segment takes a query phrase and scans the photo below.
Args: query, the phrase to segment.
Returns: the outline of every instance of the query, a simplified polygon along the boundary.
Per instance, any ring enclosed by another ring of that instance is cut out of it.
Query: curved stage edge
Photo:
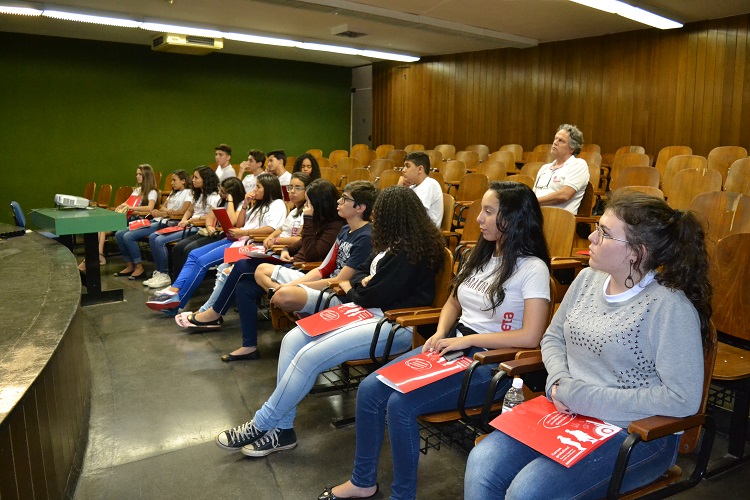
[[[90,376],[84,341],[83,317],[80,310],[81,286],[74,256],[61,244],[35,233],[0,241],[0,301],[2,305],[4,325],[0,329],[0,465],[0,495],[1,499],[71,498],[75,490],[87,444],[89,417]],[[14,230],[14,226],[0,224],[0,232]]]

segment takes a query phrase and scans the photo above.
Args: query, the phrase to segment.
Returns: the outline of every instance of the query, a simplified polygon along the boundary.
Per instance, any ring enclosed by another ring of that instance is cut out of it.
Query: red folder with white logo
[[[345,326],[364,320],[373,318],[374,314],[368,310],[352,303],[346,303],[326,309],[317,313],[297,321],[297,326],[307,335],[311,337],[316,337],[332,331],[338,328]]]
[[[274,264],[287,264],[287,262],[281,260],[274,255],[268,254],[265,253],[265,248],[261,245],[244,245],[240,246],[232,246],[224,249],[224,263],[230,264],[239,261],[239,260],[251,258],[260,259],[266,262]]]
[[[499,430],[568,468],[575,464],[621,430],[621,428],[594,418],[578,415],[559,413],[553,403],[544,397],[537,397],[519,405],[497,417],[490,424]]]
[[[425,386],[454,374],[466,370],[473,361],[464,355],[454,360],[447,361],[436,351],[427,351],[382,368],[377,370],[379,380],[399,392],[406,393]]]

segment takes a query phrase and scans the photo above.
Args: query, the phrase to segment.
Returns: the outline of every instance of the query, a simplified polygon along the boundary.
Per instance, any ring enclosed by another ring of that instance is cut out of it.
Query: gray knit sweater
[[[653,281],[637,295],[620,303],[607,303],[602,288],[608,274],[588,268],[582,271],[570,287],[541,342],[543,361],[548,372],[547,395],[555,381],[559,380],[556,398],[576,413],[597,418],[624,428],[632,421],[654,415],[687,416],[696,413],[701,402],[703,378],[703,359],[699,317],[696,310],[682,292],[669,289]]]

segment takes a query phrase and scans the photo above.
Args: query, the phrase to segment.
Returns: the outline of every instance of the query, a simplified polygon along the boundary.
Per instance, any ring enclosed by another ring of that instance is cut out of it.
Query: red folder
[[[364,320],[373,318],[374,314],[363,308],[352,303],[346,303],[326,309],[320,312],[297,321],[297,326],[307,335],[311,337],[316,337],[332,331],[338,328],[345,326]]]
[[[175,232],[184,230],[184,228],[177,225],[173,226],[169,226],[158,230],[155,232],[162,235],[169,234],[170,234]]]
[[[494,427],[557,462],[569,468],[620,431],[621,428],[594,418],[577,415],[570,415],[558,412],[552,403],[544,397],[537,397],[519,405],[497,417],[490,424]]]
[[[222,228],[225,233],[230,229],[235,227],[231,221],[227,212],[227,209],[223,207],[217,208],[212,208],[212,210]]]
[[[224,263],[233,263],[242,259],[255,258],[263,260],[270,263],[275,263],[286,264],[287,262],[280,260],[276,256],[267,254],[265,252],[265,248],[261,245],[241,245],[243,246],[229,247],[224,249]]]
[[[137,195],[131,195],[126,201],[126,205],[130,207],[135,207],[140,205],[142,201],[142,197]]]
[[[463,356],[451,361],[447,361],[436,351],[427,351],[393,364],[384,367],[377,370],[379,380],[394,389],[402,393],[407,393],[430,384],[467,369],[472,362],[470,358]]]
[[[132,230],[151,226],[151,220],[147,219],[137,219],[128,223],[128,226],[129,230]]]

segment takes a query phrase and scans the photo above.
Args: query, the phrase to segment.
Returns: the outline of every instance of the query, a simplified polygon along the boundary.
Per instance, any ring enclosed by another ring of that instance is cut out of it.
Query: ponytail
[[[712,288],[709,278],[709,261],[705,243],[705,231],[699,219],[690,211],[674,210],[661,199],[633,191],[615,191],[606,208],[626,224],[625,230],[629,246],[637,256],[632,266],[642,275],[652,270],[656,270],[656,281],[669,288],[682,291],[697,310],[700,319],[702,336],[705,348],[709,333],[712,310]]]

